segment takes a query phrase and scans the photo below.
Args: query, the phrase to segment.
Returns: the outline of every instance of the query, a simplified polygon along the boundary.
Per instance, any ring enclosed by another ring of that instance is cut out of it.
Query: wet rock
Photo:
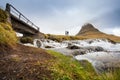
[[[80,49],[80,47],[71,43],[68,43],[68,47],[66,48],[71,49]]]
[[[75,45],[71,45],[71,46],[66,47],[69,49],[79,49],[81,48]]]
[[[44,47],[46,48],[55,48],[52,46],[47,45],[47,46]]]
[[[72,53],[73,56],[82,55],[88,53],[93,52],[106,51],[106,50],[101,47],[97,46],[91,46],[87,47],[82,47],[76,50]]]
[[[89,47],[84,48],[89,52],[94,51],[92,52],[104,51],[106,50],[101,47],[97,46],[91,46]]]
[[[90,41],[87,43],[91,44],[95,41]]]
[[[39,48],[43,46],[43,44],[41,40],[39,39],[35,39],[33,43],[34,45],[35,46]]]
[[[38,39],[36,42],[38,48],[40,48],[42,44],[41,43]]]
[[[86,51],[83,49],[75,51],[71,54],[74,56],[86,54]]]

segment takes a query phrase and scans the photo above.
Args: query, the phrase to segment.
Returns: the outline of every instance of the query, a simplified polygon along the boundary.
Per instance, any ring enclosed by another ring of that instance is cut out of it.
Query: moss
[[[33,39],[30,37],[22,37],[20,40],[20,42],[25,43],[33,43]]]

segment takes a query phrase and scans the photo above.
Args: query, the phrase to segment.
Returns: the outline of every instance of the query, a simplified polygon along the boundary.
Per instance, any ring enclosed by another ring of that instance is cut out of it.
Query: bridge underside
[[[44,38],[44,34],[33,28],[32,27],[21,20],[20,20],[16,17],[12,15],[10,15],[10,18],[13,29],[17,32],[22,33],[24,37],[28,36],[31,37],[35,39],[39,39]]]
[[[33,28],[32,27],[21,20],[20,20],[16,17],[12,15],[10,15],[12,26],[15,31],[21,33],[25,35],[34,35],[39,32],[39,31]]]

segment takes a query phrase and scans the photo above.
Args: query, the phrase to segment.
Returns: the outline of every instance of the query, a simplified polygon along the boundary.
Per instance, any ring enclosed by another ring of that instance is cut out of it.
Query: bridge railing
[[[7,3],[6,6],[6,11],[10,14],[14,15],[16,17],[20,20],[21,20],[27,24],[31,26],[37,30],[39,31],[39,27],[37,26],[26,17],[14,7],[10,4]]]

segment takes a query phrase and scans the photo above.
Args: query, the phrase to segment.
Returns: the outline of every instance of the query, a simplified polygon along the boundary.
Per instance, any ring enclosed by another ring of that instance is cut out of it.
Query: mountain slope
[[[87,23],[88,24],[83,25],[81,29],[77,35],[84,35],[89,32],[96,33],[103,33],[101,32],[97,29],[91,24]]]
[[[120,37],[108,34],[104,33],[100,31],[91,24],[90,23],[86,23],[88,24],[83,25],[81,29],[76,36],[83,37],[87,39],[92,38],[104,38],[112,40],[116,42],[120,42]]]

